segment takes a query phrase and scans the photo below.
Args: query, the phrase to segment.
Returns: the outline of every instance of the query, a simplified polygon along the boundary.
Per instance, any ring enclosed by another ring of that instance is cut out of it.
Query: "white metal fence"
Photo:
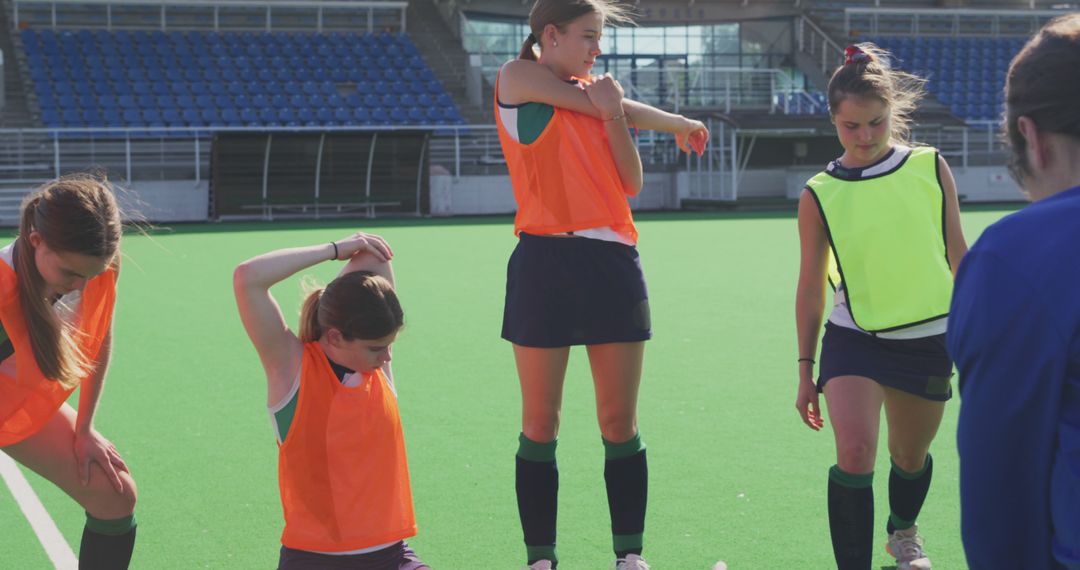
[[[360,30],[405,33],[407,1],[335,1],[315,0],[291,1],[222,0],[13,0],[14,27],[137,29],[188,30],[309,31],[339,31],[355,33]]]
[[[162,127],[119,129],[0,129],[0,184],[8,186],[24,185],[28,187],[69,172],[91,168],[105,169],[110,176],[128,181],[151,180],[203,180],[209,177],[211,142],[214,132],[286,133],[383,132],[399,130],[430,130],[429,161],[432,169],[456,176],[471,174],[506,174],[506,167],[494,124],[463,126],[389,127],[166,128]],[[719,122],[711,123],[713,138],[703,164],[694,163],[676,148],[671,136],[648,131],[641,133],[638,142],[643,162],[647,168],[699,170],[712,162],[714,171],[743,163],[749,153],[746,140],[748,133]],[[914,140],[938,147],[955,166],[1000,162],[1002,144],[997,123],[990,121],[970,122],[968,127],[914,128]],[[724,169],[725,177],[733,174]]]
[[[940,36],[1031,36],[1049,19],[1069,13],[1069,9],[1011,10],[956,9],[861,8],[844,8],[844,33],[849,36],[853,33],[880,35]]]

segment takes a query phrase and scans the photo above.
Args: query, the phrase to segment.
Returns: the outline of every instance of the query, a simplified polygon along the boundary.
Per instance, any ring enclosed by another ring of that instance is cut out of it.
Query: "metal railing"
[[[796,18],[795,25],[796,43],[798,50],[815,58],[822,73],[827,77],[832,69],[843,63],[844,48],[831,39],[827,33],[805,15]]]
[[[336,31],[355,32],[363,28],[370,33],[377,31],[406,32],[406,1],[332,1],[184,0],[13,0],[14,26],[38,26],[56,28],[85,28],[102,27],[108,29],[212,30],[289,31]]]
[[[908,35],[913,36],[981,36],[1006,37],[1029,36],[1037,32],[1049,19],[1069,13],[1067,9],[1012,10],[960,9],[855,8],[844,8],[844,31],[849,37],[854,30],[864,34]]]
[[[176,128],[160,127],[121,129],[86,128],[82,129],[0,129],[0,184],[33,186],[68,172],[93,168],[103,169],[112,177],[131,182],[143,180],[205,180],[209,177],[211,141],[215,132],[284,133],[386,132],[398,130],[430,131],[431,136],[427,151],[431,168],[455,176],[482,174],[503,174],[507,172],[495,125],[441,126],[429,125],[402,127],[316,127]],[[708,168],[709,161],[727,177],[742,171],[739,165],[748,156],[747,141],[752,133],[718,121],[712,124],[713,140],[701,165],[677,149],[670,135],[646,131],[639,134],[638,147],[646,169],[658,170]],[[935,146],[956,166],[1001,163],[1003,147],[997,122],[973,121],[966,127],[947,127],[913,128],[913,139]],[[732,179],[732,188],[737,187],[737,180]]]

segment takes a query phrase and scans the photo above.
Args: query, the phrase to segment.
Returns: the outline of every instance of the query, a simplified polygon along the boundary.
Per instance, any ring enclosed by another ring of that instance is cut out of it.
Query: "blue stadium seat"
[[[81,121],[119,125],[177,125],[188,121],[183,112],[211,109],[219,114],[221,124],[283,123],[288,124],[365,124],[367,115],[373,124],[416,123],[434,105],[440,105],[442,115],[459,116],[451,101],[443,99],[445,92],[408,38],[400,34],[205,32],[165,32],[158,30],[79,30],[58,32],[34,29],[20,30],[33,85],[44,115],[66,125],[64,111],[81,111]],[[962,55],[979,60],[979,66],[968,66],[981,87],[1001,73],[997,67],[981,67],[981,61],[994,62],[998,53],[992,44],[967,43]],[[996,105],[997,94],[985,89],[986,94],[972,96],[969,103]],[[356,91],[345,97],[337,93],[338,83],[356,83]],[[259,113],[270,106],[276,111],[273,122]],[[251,108],[257,115],[245,117],[241,109]],[[220,115],[234,109],[231,121]],[[941,93],[936,76],[931,88]],[[278,111],[287,109],[292,113],[283,117]],[[344,107],[349,116],[337,112]]]
[[[241,111],[241,120],[247,125],[253,125],[259,123],[259,117],[258,112],[254,109],[250,108],[246,108]]]
[[[172,127],[180,127],[187,126],[185,121],[183,119],[181,111],[174,108],[162,109],[162,118],[166,125]]]
[[[216,125],[221,123],[222,119],[217,108],[210,108],[206,109],[202,109],[200,113],[201,117],[205,124],[210,125]]]
[[[78,127],[83,125],[83,120],[80,112],[76,109],[69,108],[62,111],[61,117],[64,124],[73,127]]]
[[[135,109],[126,109],[123,113],[123,120],[126,126],[145,126],[145,122],[141,114],[141,112]]]
[[[182,119],[190,126],[203,126],[203,120],[200,111],[193,109],[184,109],[182,112]]]
[[[286,126],[295,126],[298,124],[295,112],[292,108],[286,107],[277,110],[277,121]]]
[[[384,108],[378,107],[370,109],[371,120],[370,124],[381,125],[387,125],[391,124],[391,119],[388,113]]]

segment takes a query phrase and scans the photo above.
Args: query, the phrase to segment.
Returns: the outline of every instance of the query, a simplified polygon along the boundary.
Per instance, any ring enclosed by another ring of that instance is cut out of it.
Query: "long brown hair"
[[[14,250],[18,288],[22,313],[26,324],[31,348],[40,370],[46,378],[57,381],[66,387],[73,387],[92,370],[93,365],[77,346],[75,336],[77,332],[60,318],[45,293],[45,282],[37,267],[34,248],[29,237],[34,230],[40,235],[44,244],[54,251],[75,253],[106,259],[115,266],[122,230],[119,209],[109,185],[105,178],[77,173],[47,183],[23,200],[20,227]]]
[[[1012,60],[1006,78],[1004,132],[1010,148],[1010,171],[1018,182],[1031,173],[1026,156],[1026,142],[1017,125],[1021,116],[1028,116],[1041,131],[1059,133],[1080,141],[1080,51],[1080,14],[1074,13],[1055,18],[1045,25],[1021,50]]]
[[[304,343],[317,341],[329,327],[338,329],[347,340],[356,339],[372,340],[382,338],[395,332],[403,326],[403,312],[398,298],[391,284],[384,278],[368,271],[355,271],[338,277],[323,288],[318,288],[308,293],[301,310],[299,339]]]
[[[890,138],[895,143],[909,144],[911,116],[920,101],[925,95],[925,79],[891,67],[889,52],[870,42],[852,46],[867,57],[856,57],[837,68],[831,77],[828,86],[828,98],[830,114],[835,116],[841,102],[849,96],[874,98],[885,104],[889,111],[891,127]]]
[[[587,14],[600,13],[606,22],[632,23],[632,10],[614,0],[537,0],[530,11],[529,24],[532,33],[523,43],[518,58],[534,61],[538,59],[533,46],[539,45],[545,28],[549,24],[555,25],[560,31],[564,31],[565,26],[574,20]]]

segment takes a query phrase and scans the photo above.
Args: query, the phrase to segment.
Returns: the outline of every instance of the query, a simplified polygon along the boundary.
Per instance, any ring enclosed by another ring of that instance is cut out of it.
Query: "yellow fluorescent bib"
[[[806,183],[818,205],[831,247],[829,278],[834,288],[843,284],[854,322],[869,333],[900,329],[944,317],[948,313],[953,283],[946,247],[944,223],[944,193],[939,179],[936,148],[914,148],[898,167],[884,174],[855,180],[841,179],[828,172],[819,173]]]

